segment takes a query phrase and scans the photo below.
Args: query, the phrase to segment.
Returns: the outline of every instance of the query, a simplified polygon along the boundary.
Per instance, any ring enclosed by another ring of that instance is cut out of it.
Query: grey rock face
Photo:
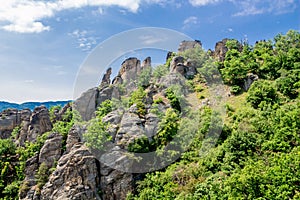
[[[57,133],[52,133],[45,142],[45,143],[41,149],[39,155],[39,163],[45,163],[48,168],[54,167],[53,166],[54,162],[59,160],[60,156],[61,158],[62,150],[62,142],[63,138],[61,134]]]
[[[95,113],[97,105],[97,100],[99,92],[98,88],[92,88],[82,94],[74,103],[74,109],[78,111],[84,121],[87,121],[91,119],[95,116]]]
[[[170,65],[170,72],[173,73],[177,73],[181,75],[186,78],[190,78],[196,75],[197,74],[197,70],[194,63],[190,60],[184,61],[184,58],[180,56],[177,56],[173,58]]]
[[[41,164],[44,163],[47,168],[49,169],[54,166],[56,160],[57,162],[61,156],[62,146],[62,137],[61,135],[57,133],[52,133],[54,134],[49,135],[39,153],[37,153],[31,158],[26,161],[25,176],[26,174],[23,184],[26,184],[28,189],[26,190],[21,191],[19,195],[21,199],[25,200],[34,199],[40,199],[40,195],[37,188],[36,178],[36,174]]]
[[[201,49],[202,45],[201,41],[197,40],[193,41],[185,41],[181,42],[179,48],[178,47],[178,52],[182,52],[188,50],[188,49],[192,49],[198,46],[199,47],[200,47]]]
[[[102,79],[100,87],[101,85],[101,87],[108,86],[109,86],[110,82],[111,82],[110,78],[111,72],[112,74],[112,69],[110,68],[108,68]]]
[[[23,110],[21,113],[21,120],[22,118],[21,128],[20,132],[16,139],[16,144],[20,146],[24,146],[25,142],[25,141],[34,142],[35,142],[37,137],[51,130],[52,128],[52,122],[51,122],[49,113],[48,109],[44,106],[39,106],[41,107],[36,107],[32,113],[29,118],[30,111],[28,110]]]
[[[141,61],[136,58],[128,58],[122,63],[121,68],[119,72],[121,79],[128,82],[131,80],[136,80],[138,74],[140,74],[141,70]]]
[[[66,153],[70,152],[73,146],[78,143],[81,142],[82,142],[82,135],[86,130],[86,128],[84,127],[79,126],[75,125],[74,125],[69,132],[68,135],[66,143]]]
[[[250,74],[247,74],[247,77],[244,82],[244,90],[247,91],[248,91],[253,82],[258,80],[259,79],[258,75],[252,73],[248,73]]]
[[[0,137],[1,139],[5,139],[10,137],[12,132],[14,128],[21,125],[23,121],[28,121],[30,120],[31,112],[29,109],[25,109],[20,111],[16,109],[7,109],[0,113]]]
[[[97,191],[97,186],[99,183],[99,177],[97,165],[95,158],[84,145],[79,143],[74,145],[70,152],[66,154],[59,159],[57,167],[55,171],[50,175],[49,180],[42,189],[41,194],[41,199],[48,200],[66,199],[70,199],[87,200],[94,199],[98,196]]]

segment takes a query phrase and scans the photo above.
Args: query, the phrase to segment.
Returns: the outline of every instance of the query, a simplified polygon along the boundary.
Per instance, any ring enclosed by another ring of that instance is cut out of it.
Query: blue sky
[[[299,0],[188,0],[182,1],[170,0],[59,0],[7,0],[0,3],[0,101],[22,102],[27,101],[39,101],[72,99],[74,85],[78,71],[92,50],[100,43],[118,33],[136,28],[147,27],[157,27],[166,28],[181,32],[192,38],[201,40],[205,49],[214,48],[215,43],[224,38],[234,38],[240,40],[247,39],[251,45],[259,39],[270,39],[279,33],[285,33],[290,29],[299,30],[300,17]]]

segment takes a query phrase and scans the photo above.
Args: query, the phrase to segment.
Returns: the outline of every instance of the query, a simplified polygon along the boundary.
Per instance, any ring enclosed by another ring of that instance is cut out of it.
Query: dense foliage
[[[237,96],[231,95],[227,103],[227,115],[223,129],[216,146],[212,148],[204,155],[199,152],[212,119],[211,114],[207,109],[201,109],[200,127],[190,147],[178,161],[163,170],[146,174],[145,180],[139,181],[136,194],[128,194],[128,199],[258,199],[300,199],[300,103],[299,99],[300,83],[300,34],[292,30],[285,35],[279,34],[272,40],[258,42],[253,46],[246,43],[241,44],[236,40],[228,40],[226,45],[228,49],[224,62],[215,61],[215,66],[218,66],[224,81]],[[260,79],[254,82],[246,93],[243,88],[249,73],[257,75]],[[186,53],[185,58],[198,60],[198,72],[207,66],[211,65],[202,60],[204,57],[193,58]],[[194,81],[192,85],[196,92],[202,93],[206,90],[201,84]],[[204,74],[205,78],[209,77]]]

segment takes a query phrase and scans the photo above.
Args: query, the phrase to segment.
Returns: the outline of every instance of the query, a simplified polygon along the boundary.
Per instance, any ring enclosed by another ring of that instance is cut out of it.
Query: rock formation
[[[111,72],[112,74],[112,69],[110,68],[108,68],[106,72],[103,76],[100,86],[100,87],[109,86],[110,82],[111,82],[110,78]]]
[[[214,53],[213,51],[213,55],[218,61],[223,62],[225,59],[226,51],[227,53],[228,49],[226,46],[226,42],[229,40],[226,38],[224,39],[223,40],[216,43]]]
[[[44,144],[39,153],[36,153],[33,157],[26,161],[26,165],[25,174],[26,176],[22,184],[26,184],[26,189],[22,190],[19,195],[21,200],[22,199],[26,200],[33,199],[39,199],[40,197],[40,192],[41,188],[38,188],[36,180],[37,172],[39,168],[42,164],[49,170],[50,168],[55,167],[55,161],[58,161],[61,156],[62,152],[62,139],[63,139],[61,135],[57,133],[53,133],[48,136],[48,137]]]
[[[170,66],[170,72],[173,73],[178,73],[183,76],[187,78],[190,78],[197,74],[197,70],[195,66],[192,61],[189,60],[185,62],[183,57],[179,56],[175,56],[172,60]]]
[[[7,109],[0,113],[0,137],[1,139],[5,139],[10,137],[12,132],[15,127],[20,126],[23,120],[25,120],[31,116],[31,112],[28,108],[28,110],[17,111],[19,110],[13,109]]]
[[[48,131],[52,130],[52,122],[51,122],[49,113],[48,109],[44,106],[40,106],[35,108],[30,117],[28,117],[30,112],[29,110],[23,110],[22,121],[20,133],[17,135],[16,140],[16,144],[23,147],[26,141],[33,142],[35,141],[37,137]]]
[[[252,73],[248,73],[247,76],[247,77],[244,82],[244,87],[242,88],[246,91],[248,91],[248,90],[254,81],[257,81],[259,79],[258,75]]]
[[[179,48],[178,47],[178,52],[183,52],[189,49],[192,49],[197,47],[197,46],[201,48],[202,48],[202,44],[201,41],[197,40],[193,41],[185,41],[181,42]]]
[[[44,186],[41,192],[41,200],[63,200],[67,199],[90,200],[95,199],[99,196],[97,193],[97,186],[99,183],[99,170],[97,166],[97,161],[94,156],[90,153],[88,148],[81,144],[77,142],[72,148],[69,153],[62,156],[59,160],[55,171],[50,175],[49,180]]]

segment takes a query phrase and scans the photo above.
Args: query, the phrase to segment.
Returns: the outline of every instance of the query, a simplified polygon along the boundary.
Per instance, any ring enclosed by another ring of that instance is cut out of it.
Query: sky
[[[226,38],[234,38],[240,40],[247,40],[251,44],[262,39],[271,39],[279,33],[285,34],[289,29],[300,30],[300,0],[294,0],[6,0],[0,3],[0,100],[19,103],[29,101],[69,100],[74,98],[74,86],[81,68],[97,46],[117,34],[134,29],[146,27],[156,27],[170,29],[201,41],[204,49],[213,49],[216,42]],[[165,57],[164,52],[155,51],[153,59],[154,64],[162,62],[161,57],[157,56],[158,52]],[[113,64],[117,66],[121,64],[122,56],[117,58]],[[108,52],[118,47],[118,43],[109,47]],[[99,66],[99,72],[102,73],[107,66]],[[104,56],[98,55],[100,64]],[[145,55],[138,51],[138,55]],[[124,57],[129,56],[128,52]]]

